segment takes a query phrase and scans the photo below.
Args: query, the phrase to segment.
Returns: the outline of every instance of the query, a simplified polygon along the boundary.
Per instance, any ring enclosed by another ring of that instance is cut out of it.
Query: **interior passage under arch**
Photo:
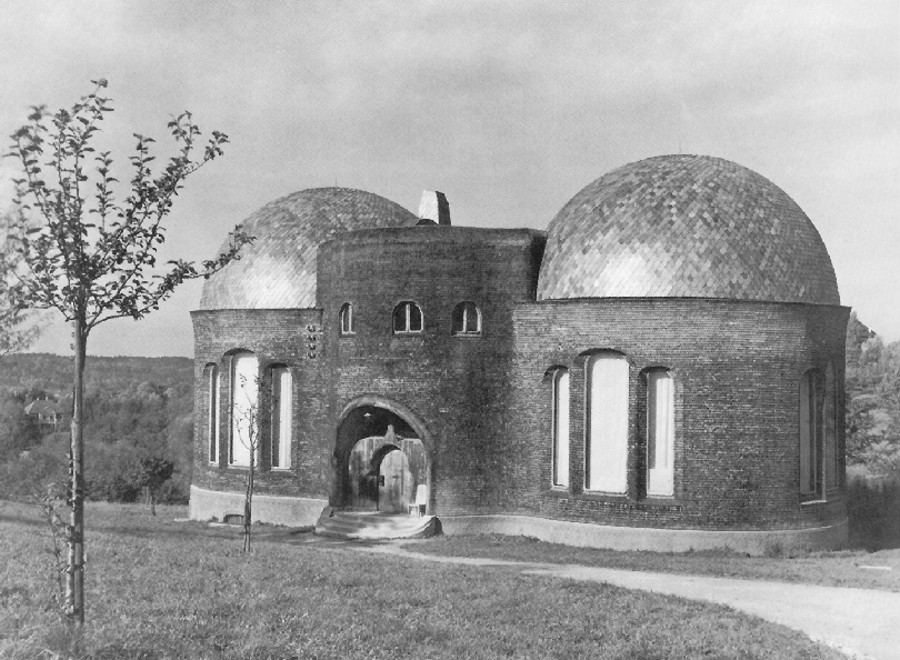
[[[390,513],[405,512],[416,502],[417,492],[422,486],[427,489],[429,480],[427,456],[424,445],[409,423],[392,411],[376,406],[361,406],[350,413],[341,424],[338,433],[339,476],[337,497],[339,505],[358,510],[376,510]]]

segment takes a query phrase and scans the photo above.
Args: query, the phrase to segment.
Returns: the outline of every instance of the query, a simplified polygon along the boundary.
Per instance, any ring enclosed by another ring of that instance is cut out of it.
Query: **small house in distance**
[[[420,218],[377,194],[338,188],[303,190],[257,210],[244,224],[257,242],[205,284],[200,309],[194,312],[196,445],[190,516],[202,520],[240,512],[249,454],[241,421],[250,406],[260,411],[256,519],[277,523],[327,527],[369,511],[436,515],[444,532],[491,531],[587,546],[674,551],[723,547],[749,553],[838,547],[847,537],[844,450],[844,338],[849,309],[841,305],[828,251],[810,220],[788,195],[764,177],[733,162],[705,156],[669,155],[631,163],[595,180],[564,205],[545,231],[452,226],[447,201],[435,193],[421,207],[440,217]]]
[[[56,431],[62,422],[63,418],[63,411],[61,406],[57,402],[47,399],[37,399],[26,405],[24,409],[25,414],[35,419],[41,432]]]

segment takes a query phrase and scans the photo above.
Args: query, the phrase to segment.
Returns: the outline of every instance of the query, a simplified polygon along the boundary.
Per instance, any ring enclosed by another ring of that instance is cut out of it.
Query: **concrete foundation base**
[[[778,556],[820,550],[836,549],[847,545],[848,528],[846,519],[832,526],[806,529],[734,531],[721,531],[617,527],[513,515],[482,515],[478,516],[440,516],[443,534],[454,535],[494,533],[534,537],[540,540],[575,546],[622,550],[643,550],[661,552],[681,552],[720,549],[725,549],[756,556]]]
[[[253,494],[253,521],[301,527],[315,525],[323,509],[328,503],[327,499],[287,497]],[[205,490],[192,485],[190,491],[189,517],[193,520],[223,520],[227,514],[243,515],[244,493]]]

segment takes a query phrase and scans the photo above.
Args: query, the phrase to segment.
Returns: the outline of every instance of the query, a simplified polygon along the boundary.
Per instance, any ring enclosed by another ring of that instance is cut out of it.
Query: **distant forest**
[[[162,502],[186,502],[189,492],[193,435],[193,361],[188,358],[92,357],[88,359],[85,377],[85,427],[86,479],[89,498],[116,501],[133,501],[141,496],[144,486],[153,485]],[[39,497],[48,483],[58,488],[65,483],[69,422],[71,418],[71,389],[73,362],[71,358],[47,354],[16,354],[0,358],[0,497]],[[36,399],[54,400],[65,413],[57,428],[41,426],[24,412],[25,405]]]
[[[858,320],[854,312],[848,323],[846,350],[846,398],[847,402],[846,421],[846,436],[848,468],[852,476],[872,476],[900,482],[900,341],[885,345],[879,336]]]
[[[86,374],[86,467],[89,498],[134,502],[146,484],[162,479],[159,495],[162,502],[186,502],[189,492],[193,435],[193,362],[187,358],[90,357]],[[46,354],[22,354],[0,357],[0,497],[33,497],[46,483],[65,483],[68,436],[68,416],[57,429],[39,427],[35,420],[24,413],[25,404],[43,397],[60,403],[62,409],[71,411],[72,358]],[[900,342],[887,344],[853,315],[848,323],[846,376],[848,469],[852,479],[871,478],[900,482]]]

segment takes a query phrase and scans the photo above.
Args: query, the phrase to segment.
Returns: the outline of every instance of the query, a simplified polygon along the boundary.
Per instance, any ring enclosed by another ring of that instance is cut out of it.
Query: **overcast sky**
[[[176,203],[165,257],[211,258],[232,226],[269,201],[304,188],[335,185],[369,190],[416,211],[422,188],[446,192],[454,225],[543,228],[578,190],[613,168],[653,155],[683,152],[730,158],[770,179],[794,198],[818,227],[834,263],[843,304],[856,309],[860,319],[888,340],[900,340],[900,4],[895,0],[785,1],[425,2],[33,2],[4,2],[0,31],[0,131],[7,136],[24,121],[30,104],[68,105],[91,89],[91,78],[106,77],[116,110],[102,140],[125,163],[132,131],[159,137],[161,156],[168,117],[189,108],[202,128],[223,130],[232,138],[224,157],[195,174]],[[144,322],[115,321],[96,329],[88,352],[105,355],[193,355],[189,310],[198,306],[201,283],[191,283]],[[68,328],[52,324],[34,350],[68,353]],[[8,178],[12,162],[7,158],[0,173]]]

